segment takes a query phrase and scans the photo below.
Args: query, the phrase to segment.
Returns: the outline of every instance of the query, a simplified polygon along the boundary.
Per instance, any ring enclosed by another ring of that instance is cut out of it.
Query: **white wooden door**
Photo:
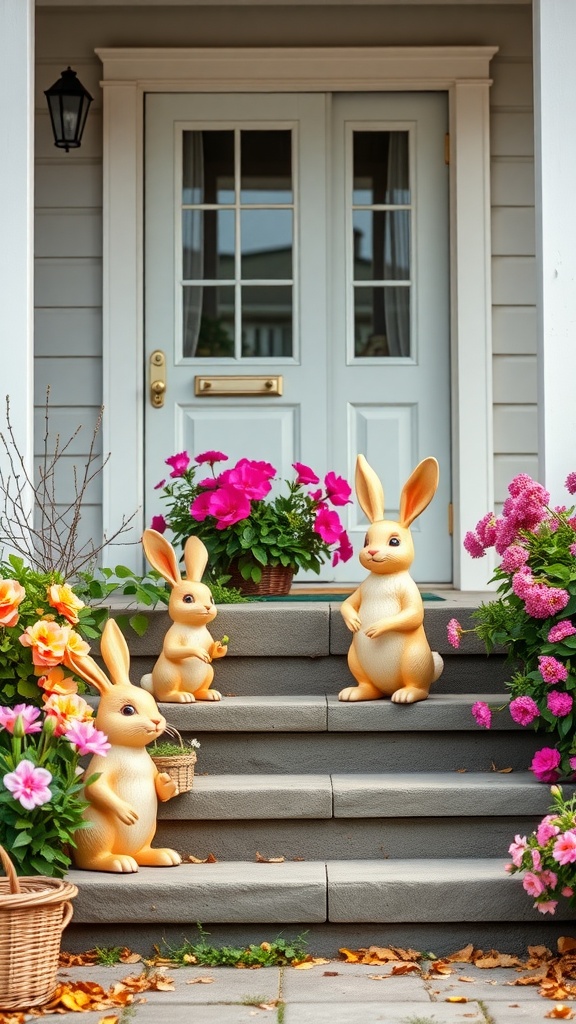
[[[382,475],[394,512],[402,480],[420,458],[433,453],[441,462],[444,496],[433,528],[424,517],[418,525],[416,579],[440,581],[451,578],[446,496],[449,492],[449,432],[447,183],[443,157],[446,105],[442,95],[163,95],[147,96],[145,161],[146,519],[163,510],[154,486],[165,473],[165,457],[185,448],[192,456],[207,449],[223,450],[232,462],[241,457],[270,460],[283,478],[292,476],[291,463],[302,460],[322,476],[331,468],[353,480],[355,455],[362,450]],[[158,350],[165,356],[167,389],[162,407],[154,406],[150,389],[150,363]],[[356,558],[335,568],[327,565],[321,578],[345,583],[363,575]],[[344,511],[357,551],[365,528],[355,503]]]

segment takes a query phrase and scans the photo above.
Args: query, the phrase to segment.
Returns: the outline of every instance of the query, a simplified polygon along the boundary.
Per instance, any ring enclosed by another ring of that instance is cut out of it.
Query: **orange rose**
[[[67,619],[70,624],[74,625],[79,621],[78,610],[85,607],[84,603],[74,594],[70,586],[66,585],[53,584],[48,589],[48,600],[51,606],[55,608],[59,614],[63,615]]]
[[[69,626],[61,626],[54,622],[41,620],[28,627],[19,638],[21,645],[32,648],[33,665],[50,668],[62,663],[65,650],[68,643],[71,630]]]
[[[86,721],[92,718],[93,710],[83,698],[77,694],[52,694],[44,698],[44,710],[47,715],[56,719],[55,736],[62,736],[75,721]]]
[[[58,666],[50,669],[38,679],[38,685],[45,690],[48,695],[69,695],[77,692],[77,682],[70,676],[66,676],[62,668]]]
[[[10,579],[0,579],[0,625],[6,627],[10,627],[15,626],[19,618],[18,607],[25,596],[25,590],[17,581]]]
[[[70,653],[76,656],[84,657],[89,653],[90,647],[88,643],[82,639],[76,631],[70,630],[66,647],[66,654]]]

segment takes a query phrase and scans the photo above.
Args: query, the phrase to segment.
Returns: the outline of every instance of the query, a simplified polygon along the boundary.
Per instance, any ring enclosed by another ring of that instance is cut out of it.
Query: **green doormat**
[[[258,601],[273,602],[342,602],[351,594],[343,593],[309,593],[303,592],[297,594],[261,596],[254,599]],[[429,593],[421,593],[422,601],[444,601],[445,599],[437,595]]]

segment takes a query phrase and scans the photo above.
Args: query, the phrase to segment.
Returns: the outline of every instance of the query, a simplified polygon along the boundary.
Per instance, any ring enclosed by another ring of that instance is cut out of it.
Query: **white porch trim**
[[[107,448],[113,452],[105,471],[104,527],[111,527],[114,495],[142,494],[144,370],[142,316],[142,207],[144,94],[151,91],[196,92],[398,91],[443,90],[449,94],[451,134],[451,237],[452,297],[451,330],[453,361],[452,388],[455,587],[479,591],[486,586],[486,565],[460,558],[463,534],[493,506],[489,188],[488,90],[490,85],[489,66],[496,47],[412,47],[404,48],[148,49],[96,49],[103,64],[104,118],[104,402],[107,408]],[[115,548],[115,559],[134,565],[134,548]]]
[[[0,397],[0,429],[5,433],[5,396],[10,395],[11,417],[17,442],[31,476],[33,465],[33,311],[34,141],[34,0],[0,0],[0,121],[3,133],[2,155],[0,162],[0,307],[2,318],[2,382]],[[0,449],[0,465],[4,473],[9,473],[4,453]],[[28,501],[32,509],[32,494]]]
[[[576,205],[573,200],[576,177],[576,134],[573,128],[573,105],[576,94],[576,64],[574,60],[574,45],[576,38],[576,6],[573,0],[534,0],[534,48],[536,207],[536,239],[538,295],[538,381],[540,479],[550,491],[554,502],[568,501],[564,483],[567,474],[576,470],[576,399],[574,385],[576,378]]]

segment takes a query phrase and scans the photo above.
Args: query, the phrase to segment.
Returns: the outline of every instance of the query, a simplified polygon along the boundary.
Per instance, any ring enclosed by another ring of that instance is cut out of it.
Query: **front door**
[[[165,474],[165,457],[185,448],[192,456],[208,449],[221,449],[233,462],[242,457],[272,461],[281,478],[292,477],[291,463],[301,460],[322,476],[331,469],[352,481],[356,454],[362,451],[384,480],[390,517],[395,517],[401,485],[418,460],[433,453],[441,465],[441,491],[414,529],[417,557],[413,573],[419,581],[450,581],[451,557],[447,511],[450,498],[447,172],[444,162],[446,98],[432,94],[151,95],[147,97],[145,199],[146,468],[146,519],[163,510],[153,485]],[[325,567],[322,579],[348,583],[362,576],[356,558],[343,565]],[[165,358],[167,388],[160,406],[149,389],[150,370],[158,358]],[[358,552],[366,526],[355,503],[346,509],[346,527]]]

